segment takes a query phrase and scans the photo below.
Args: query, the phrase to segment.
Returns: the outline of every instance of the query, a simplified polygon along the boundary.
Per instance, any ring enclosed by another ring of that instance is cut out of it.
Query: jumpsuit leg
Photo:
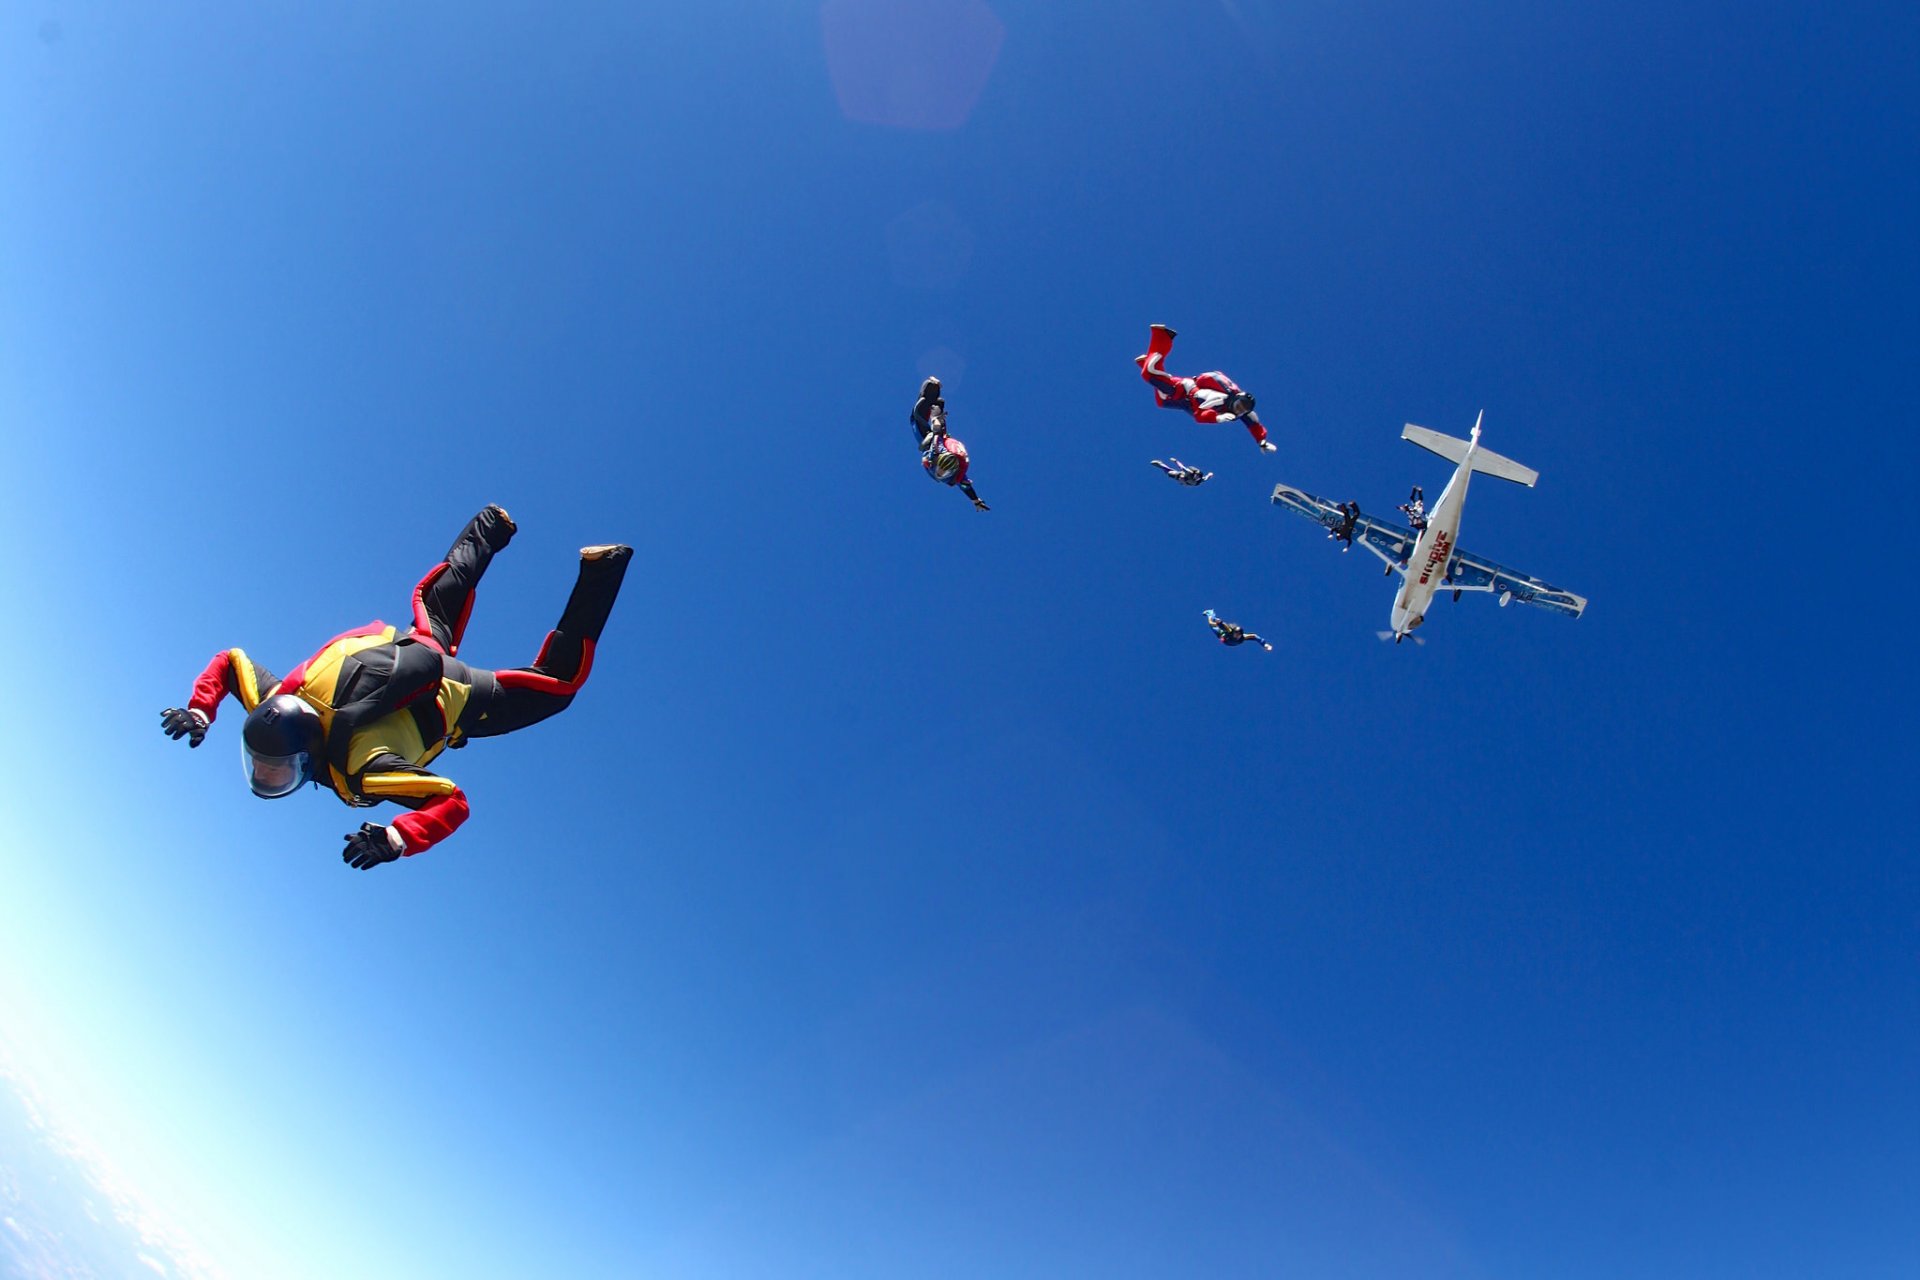
[[[1151,327],[1149,349],[1146,354],[1135,358],[1141,369],[1141,376],[1155,391],[1157,405],[1163,407],[1184,402],[1187,396],[1178,379],[1164,370],[1164,360],[1170,353],[1174,338],[1174,331],[1158,324]]]
[[[1150,355],[1135,358],[1141,369],[1141,376],[1154,390],[1156,405],[1160,407],[1186,407],[1190,398],[1182,380],[1165,372],[1157,358]]]
[[[495,687],[478,720],[461,728],[467,738],[499,736],[534,724],[564,711],[590,674],[595,646],[609,617],[632,556],[632,548],[618,547],[608,554],[580,561],[579,576],[557,627],[548,634],[532,666],[491,673]]]
[[[914,431],[916,443],[923,441],[934,432],[934,407],[932,403],[923,399],[917,402],[910,416],[910,421]],[[944,407],[939,411],[944,424]]]
[[[508,545],[516,529],[507,513],[498,506],[489,506],[476,515],[452,544],[443,561],[427,574],[416,588],[413,599],[414,634],[427,637],[447,655],[456,654],[473,606],[476,589],[494,554]]]

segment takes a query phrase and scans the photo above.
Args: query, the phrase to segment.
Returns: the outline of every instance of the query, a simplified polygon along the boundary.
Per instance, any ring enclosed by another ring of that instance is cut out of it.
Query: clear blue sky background
[[[963,128],[911,128],[918,112],[967,106],[962,60],[997,48],[965,0],[645,4],[79,5],[23,0],[0,9],[0,418],[5,434],[0,1027],[64,1115],[240,1276],[1885,1276],[1920,1271],[1920,1125],[1911,586],[1917,186],[1914,9],[1895,5],[993,2],[1002,38]],[[475,816],[446,847],[363,876],[337,860],[356,815],[321,794],[263,805],[240,783],[233,710],[191,755],[155,728],[214,649],[237,643],[282,672],[340,628],[403,613],[409,587],[483,502],[508,506],[523,533],[487,578],[466,648],[477,663],[524,663],[558,613],[580,544],[619,538],[639,549],[589,689],[562,720],[448,758]],[[1477,484],[1462,543],[1593,598],[1580,622],[1473,599],[1435,614],[1423,648],[1379,644],[1392,593],[1375,565],[1266,503],[1276,479],[1383,509],[1448,468],[1396,439],[1405,420],[1463,433],[1484,407],[1489,445],[1543,472],[1538,490]],[[1131,363],[1153,319],[1180,327],[1175,369],[1224,368],[1259,395],[1281,453],[1154,408]],[[990,515],[922,478],[903,418],[924,371],[942,372]],[[1223,650],[1203,628],[1209,605],[1269,635],[1277,651]],[[1189,492],[1145,466],[1173,452],[1219,473]],[[895,103],[903,125],[851,120],[841,104]]]

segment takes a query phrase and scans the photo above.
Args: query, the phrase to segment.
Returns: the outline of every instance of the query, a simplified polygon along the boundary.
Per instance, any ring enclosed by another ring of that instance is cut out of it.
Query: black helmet
[[[1238,392],[1231,397],[1228,405],[1230,412],[1240,416],[1252,411],[1255,407],[1255,400],[1252,395],[1244,392]]]
[[[300,698],[283,693],[264,700],[249,713],[242,733],[243,765],[250,788],[261,798],[278,798],[290,795],[315,777],[324,733],[318,714]]]

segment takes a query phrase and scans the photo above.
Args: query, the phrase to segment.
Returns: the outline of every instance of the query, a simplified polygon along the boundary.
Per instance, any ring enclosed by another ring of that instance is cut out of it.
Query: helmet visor
[[[288,756],[260,756],[242,747],[243,768],[250,788],[260,798],[279,798],[292,794],[312,779],[314,771],[312,756],[307,751]]]

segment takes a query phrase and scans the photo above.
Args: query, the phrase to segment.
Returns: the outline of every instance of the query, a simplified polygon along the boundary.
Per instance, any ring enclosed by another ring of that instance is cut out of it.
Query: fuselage
[[[1391,627],[1396,638],[1402,637],[1421,625],[1433,597],[1450,579],[1451,560],[1457,549],[1457,537],[1478,444],[1479,428],[1476,424],[1466,454],[1428,516],[1428,527],[1420,533],[1407,560],[1404,578],[1392,608]]]

